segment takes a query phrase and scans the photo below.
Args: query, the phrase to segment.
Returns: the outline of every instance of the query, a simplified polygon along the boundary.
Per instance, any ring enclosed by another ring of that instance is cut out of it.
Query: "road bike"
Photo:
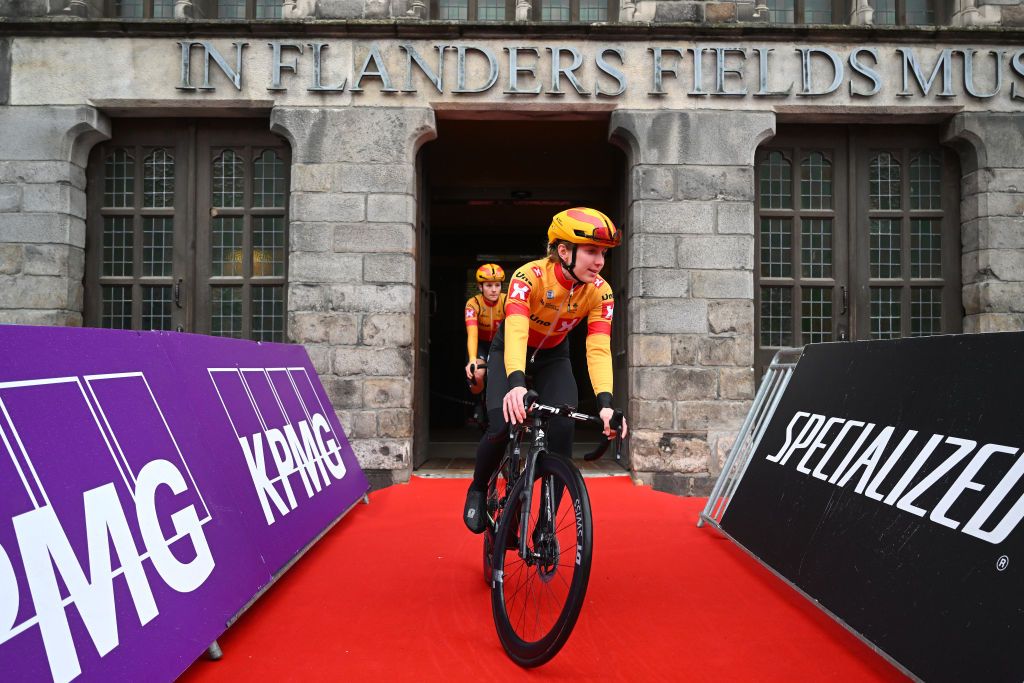
[[[558,416],[589,424],[604,426],[600,417],[581,413],[568,406],[558,407],[538,403],[536,392],[526,394],[527,421],[512,427],[504,457],[489,482],[486,503],[488,523],[484,533],[484,579],[491,587],[492,611],[498,636],[508,656],[522,667],[537,667],[549,661],[565,644],[579,616],[588,585],[593,549],[593,524],[589,498],[582,475],[569,458],[548,451],[546,430],[549,419]],[[598,460],[614,441],[616,458],[621,444],[622,412],[616,412],[610,423],[617,436],[602,441],[594,451],[584,456],[585,460]]]

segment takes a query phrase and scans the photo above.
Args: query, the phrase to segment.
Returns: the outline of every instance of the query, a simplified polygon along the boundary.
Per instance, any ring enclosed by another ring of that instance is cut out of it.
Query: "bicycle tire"
[[[500,501],[507,496],[509,476],[507,460],[503,460],[499,467],[495,477],[489,484],[486,498],[485,507],[487,518],[487,527],[484,532],[483,555],[483,577],[486,584],[490,586],[493,579],[492,557],[497,526],[500,522],[500,518],[495,519],[501,508]]]
[[[593,529],[589,497],[580,471],[566,458],[552,454],[543,454],[538,458],[534,485],[534,495],[527,534],[531,551],[537,550],[536,527],[541,501],[542,481],[546,478],[563,486],[553,526],[557,541],[539,549],[540,554],[559,560],[554,564],[539,562],[534,566],[527,564],[516,550],[506,550],[509,533],[514,534],[521,507],[521,495],[527,483],[525,477],[516,483],[500,520],[494,541],[492,561],[494,576],[491,592],[493,616],[499,639],[509,657],[524,669],[540,666],[555,656],[569,638],[582,608],[589,580],[593,547]],[[528,616],[535,613],[536,617],[531,629]]]

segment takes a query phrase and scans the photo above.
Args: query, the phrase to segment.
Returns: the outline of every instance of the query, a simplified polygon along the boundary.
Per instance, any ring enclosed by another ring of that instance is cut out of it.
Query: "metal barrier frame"
[[[753,403],[741,427],[720,475],[697,522],[697,526],[701,527],[706,523],[720,530],[720,522],[752,458],[803,353],[804,347],[780,349],[775,355],[763,378]]]

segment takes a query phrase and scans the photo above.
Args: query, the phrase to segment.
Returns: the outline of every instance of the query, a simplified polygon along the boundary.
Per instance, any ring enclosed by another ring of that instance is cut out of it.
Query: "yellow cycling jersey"
[[[593,284],[581,284],[568,279],[564,274],[560,265],[547,259],[541,259],[528,263],[516,270],[510,282],[505,309],[505,367],[513,385],[521,385],[511,375],[525,372],[527,348],[540,349],[552,348],[563,341],[568,333],[583,320],[587,319],[587,365],[595,394],[612,393],[612,367],[610,347],[611,324],[614,310],[613,290],[603,279],[597,278]]]
[[[471,362],[477,358],[479,341],[491,342],[505,316],[506,294],[502,293],[496,302],[491,303],[481,294],[475,295],[466,302],[465,309],[465,321],[467,332],[467,345],[468,357]]]

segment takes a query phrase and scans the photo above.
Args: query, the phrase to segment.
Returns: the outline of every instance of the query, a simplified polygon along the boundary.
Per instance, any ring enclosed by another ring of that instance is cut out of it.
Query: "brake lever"
[[[612,417],[609,421],[609,425],[617,434],[613,437],[609,437],[605,436],[603,442],[599,444],[595,450],[584,455],[584,461],[593,461],[601,458],[607,451],[612,442],[615,441],[615,459],[619,460],[619,453],[621,446],[621,431],[624,414],[620,411],[615,411]]]
[[[614,457],[616,461],[620,460],[621,449],[623,438],[623,431],[622,427],[624,420],[624,414],[620,411],[615,411],[615,413],[610,421],[610,423],[614,422],[614,428],[616,432]]]
[[[523,400],[525,409],[526,408],[528,412],[532,404],[536,402],[539,396],[537,392],[533,390],[529,390],[524,396]]]

